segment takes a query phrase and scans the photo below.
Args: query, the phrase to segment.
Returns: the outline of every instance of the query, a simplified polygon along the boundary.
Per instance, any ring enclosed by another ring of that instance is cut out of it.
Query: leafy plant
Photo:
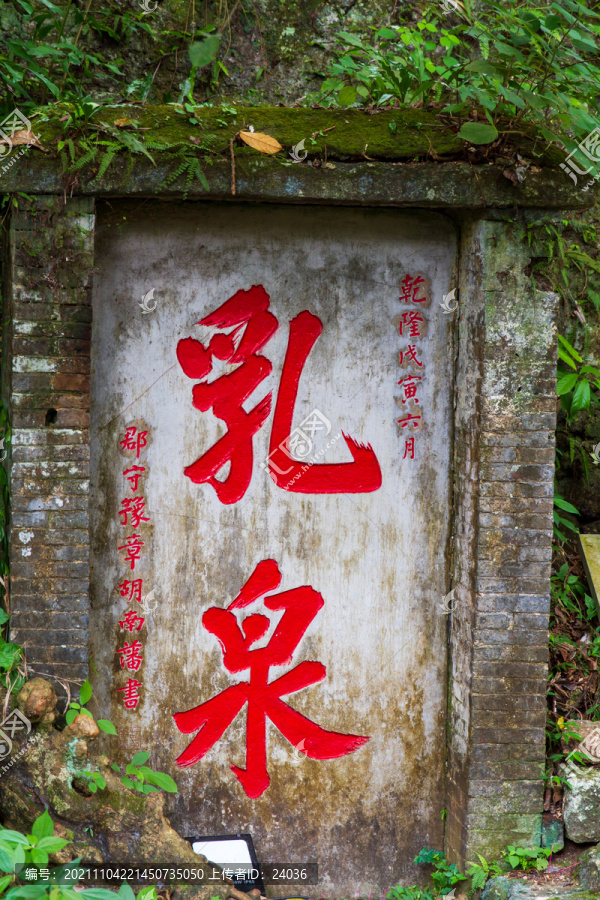
[[[140,751],[133,756],[131,763],[126,766],[125,775],[121,775],[121,768],[113,762],[111,768],[120,775],[122,783],[129,788],[145,794],[162,790],[172,793],[177,793],[178,789],[174,780],[167,773],[156,772],[145,764],[151,755],[148,751]]]
[[[156,772],[145,764],[151,755],[149,751],[140,751],[134,755],[131,761],[125,768],[125,775],[119,765],[114,763],[110,766],[119,776],[125,787],[146,794],[162,790],[172,793],[177,793],[178,789],[175,781],[166,773]],[[80,688],[79,701],[71,701],[67,710],[65,717],[67,724],[71,724],[78,715],[82,714],[94,719],[92,713],[85,707],[92,697],[92,686],[87,678]],[[88,777],[88,789],[93,793],[106,788],[106,781],[100,773],[92,770],[82,773]],[[116,728],[110,720],[99,719],[95,722],[103,732],[114,735],[118,734]]]
[[[435,900],[439,897],[449,894],[454,886],[460,882],[466,880],[455,865],[447,862],[443,853],[424,847],[414,859],[416,864],[424,864],[433,866],[433,871],[431,875],[431,880],[433,884],[433,891],[415,886],[411,887],[405,887],[398,885],[391,888],[387,895],[392,900]]]
[[[424,864],[433,866],[433,871],[431,876],[437,895],[444,896],[450,892],[454,886],[462,881],[466,880],[464,875],[462,875],[456,865],[448,863],[443,853],[432,849],[423,848],[415,858],[415,863],[420,865]]]
[[[489,878],[502,874],[502,866],[496,861],[488,862],[482,855],[476,853],[480,863],[472,862],[467,863],[469,867],[466,871],[466,875],[471,878],[471,888],[469,894],[470,898],[478,890],[482,890]]]
[[[122,79],[121,59],[113,59],[90,50],[96,33],[108,35],[118,43],[129,40],[136,32],[143,31],[153,36],[152,30],[141,13],[128,12],[111,19],[114,11],[108,3],[94,14],[90,14],[90,4],[82,11],[70,0],[63,3],[55,3],[48,0],[14,0],[5,6],[6,20],[0,43],[0,93],[4,100],[0,104],[0,114],[6,114],[16,106],[27,116],[48,101],[70,100],[76,103],[85,103],[89,85],[98,82],[105,87]]]
[[[79,702],[71,701],[67,710],[65,717],[67,724],[71,724],[78,715],[82,714],[94,719],[94,715],[85,707],[92,697],[92,689],[89,679],[86,679],[81,686],[79,693]],[[116,735],[116,729],[113,723],[105,719],[97,719],[96,723],[101,731],[109,734]]]
[[[570,372],[560,367],[558,371],[557,394],[561,399],[561,403],[569,419],[582,410],[588,409],[593,405],[600,406],[597,393],[600,389],[600,370],[595,366],[583,364],[583,359],[579,353],[564,336],[558,335],[559,342],[558,355],[560,360],[565,363],[574,371]]]
[[[82,889],[75,878],[70,878],[66,887],[63,883],[67,870],[77,870],[80,858],[53,870],[47,869],[50,854],[59,852],[72,841],[54,836],[54,823],[46,811],[33,822],[31,835],[0,827],[0,872],[7,873],[0,877],[0,897],[4,900],[87,900],[114,900],[116,894],[121,900],[136,900],[134,892],[127,883],[123,883],[117,893],[103,888]],[[141,889],[137,896],[137,900],[157,900],[156,887],[149,886]]]
[[[560,530],[559,526],[566,528],[575,533],[579,531],[578,526],[570,520],[561,515],[559,511],[568,512],[574,515],[579,515],[578,510],[561,496],[555,492],[554,497],[553,522],[553,530],[554,536],[557,540],[566,541],[567,537]]]
[[[415,26],[399,25],[374,29],[371,43],[350,32],[338,32],[339,46],[317,98],[332,105],[389,105],[434,107],[445,113],[470,118],[475,114],[477,120],[464,124],[459,135],[473,144],[489,144],[508,132],[526,132],[529,125],[546,143],[558,141],[570,150],[599,123],[597,91],[600,18],[597,12],[578,0],[542,4],[534,2],[525,9],[514,4],[476,3],[465,0],[461,15],[448,27],[441,26],[437,12],[428,11]]]
[[[509,845],[503,853],[503,855],[513,870],[519,868],[525,871],[532,869],[539,871],[545,871],[549,863],[549,857],[552,855],[554,848],[543,848],[539,847],[531,848],[525,848]]]
[[[397,885],[391,888],[386,894],[386,900],[390,897],[390,900],[437,900],[431,890],[420,888],[415,886],[411,887],[404,887]]]
[[[551,595],[553,602],[553,616],[556,616],[556,605],[578,617],[590,622],[598,616],[595,601],[587,592],[586,587],[579,576],[575,574],[571,574],[568,563],[564,563],[551,577]]]

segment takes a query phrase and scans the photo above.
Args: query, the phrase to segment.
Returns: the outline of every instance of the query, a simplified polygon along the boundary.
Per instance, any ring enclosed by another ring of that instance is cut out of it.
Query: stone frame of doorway
[[[452,543],[448,550],[454,600],[450,624],[446,852],[452,861],[472,859],[475,852],[494,857],[508,844],[540,845],[542,811],[556,404],[555,294],[535,292],[527,269],[532,255],[525,240],[526,223],[544,213],[589,205],[545,169],[529,186],[500,183],[483,169],[476,181],[465,163],[394,168],[393,164],[337,164],[337,173],[281,169],[266,180],[258,163],[238,179],[236,201],[289,202],[438,209],[453,217],[460,229],[459,306],[456,315],[456,342]],[[88,186],[75,198],[65,199],[58,170],[27,185],[28,199],[13,207],[3,253],[3,399],[11,415],[11,637],[26,646],[29,666],[37,673],[76,680],[86,678],[88,662],[89,554],[88,512],[91,291],[94,262],[95,197],[159,197],[151,168],[115,189],[95,192]],[[226,171],[216,173],[212,191],[190,190],[189,199],[228,201]],[[3,191],[21,191],[23,173],[13,172],[0,182]],[[159,193],[166,199],[182,199],[177,184]]]

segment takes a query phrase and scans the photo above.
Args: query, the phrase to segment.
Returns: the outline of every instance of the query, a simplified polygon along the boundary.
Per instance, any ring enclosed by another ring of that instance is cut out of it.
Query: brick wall
[[[557,295],[533,293],[525,268],[529,261],[520,227],[487,219],[468,223],[463,230],[461,261],[461,306],[458,343],[455,449],[454,609],[451,626],[450,732],[446,840],[448,852],[453,859],[473,859],[474,851],[496,858],[507,843],[539,844],[543,795],[550,566],[551,558],[556,359],[554,317]]]
[[[94,204],[90,199],[68,200],[66,206],[61,197],[37,197],[12,212],[9,240],[7,314],[5,393],[9,393],[12,418],[11,507],[11,639],[24,645],[27,658],[35,670],[74,680],[86,678],[88,667],[89,547],[88,510],[89,447],[89,363],[93,253]]]

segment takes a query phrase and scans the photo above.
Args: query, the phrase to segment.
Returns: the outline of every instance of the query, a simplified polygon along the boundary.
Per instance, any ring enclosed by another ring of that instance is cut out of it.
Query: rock
[[[510,896],[511,886],[510,881],[504,877],[500,876],[488,880],[482,894],[482,900],[509,900]]]
[[[51,683],[42,678],[36,677],[24,684],[17,696],[17,706],[31,722],[37,722],[47,716],[53,715],[58,699]]]
[[[92,718],[80,715],[60,733],[54,729],[41,733],[30,749],[0,780],[0,805],[3,826],[30,834],[33,821],[46,809],[55,823],[55,833],[73,841],[54,857],[56,862],[67,862],[78,857],[93,864],[150,864],[158,866],[205,867],[206,885],[176,886],[170,900],[209,900],[213,897],[248,900],[248,896],[230,884],[208,880],[213,868],[204,857],[194,852],[189,842],[174,831],[164,814],[164,796],[160,792],[145,796],[127,788],[108,766],[109,759],[88,744],[100,732]],[[89,779],[85,771],[101,771],[107,787],[92,795],[88,788]]]
[[[97,724],[91,717],[82,714],[78,714],[75,718],[73,722],[65,727],[62,734],[92,740],[100,734],[100,730]]]
[[[580,865],[578,871],[581,886],[589,890],[600,892],[600,844],[597,847],[591,848],[583,853],[579,858]]]
[[[542,823],[541,844],[542,848],[553,848],[553,853],[561,851],[564,847],[564,825],[560,820],[554,819],[543,819]]]
[[[598,894],[587,890],[578,889],[558,883],[554,885],[541,885],[521,879],[499,876],[488,881],[483,891],[481,900],[598,900]]]
[[[561,777],[567,781],[570,787],[565,787],[563,810],[566,836],[576,843],[600,842],[600,770],[596,768],[585,769],[572,763],[565,763],[560,770]]]

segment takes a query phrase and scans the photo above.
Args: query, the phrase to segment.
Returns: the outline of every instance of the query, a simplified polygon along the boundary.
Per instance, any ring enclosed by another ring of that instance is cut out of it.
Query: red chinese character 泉
[[[133,491],[137,491],[139,480],[146,470],[144,466],[133,465],[133,466],[123,471],[124,476],[128,480]]]
[[[140,699],[138,690],[143,684],[132,678],[129,678],[125,687],[116,690],[125,692],[124,701],[124,706],[128,709],[135,709]]]
[[[143,646],[139,640],[136,640],[130,644],[126,641],[123,647],[117,650],[117,653],[121,655],[121,668],[126,668],[131,671],[137,671],[140,669],[143,659],[141,652]]]
[[[137,496],[132,498],[126,498],[121,501],[122,509],[118,512],[121,519],[121,525],[130,525],[136,529],[141,523],[150,521],[149,517],[143,515],[145,507],[145,498],[141,496]],[[131,521],[127,522],[130,517]]]
[[[212,337],[207,347],[191,337],[178,342],[177,357],[185,375],[201,381],[193,387],[193,406],[202,411],[212,409],[216,417],[225,422],[228,431],[202,456],[183,470],[194,483],[210,483],[223,504],[239,502],[250,484],[253,465],[253,437],[264,424],[271,410],[271,392],[247,413],[242,405],[273,369],[270,361],[256,352],[268,342],[278,327],[277,318],[268,310],[270,298],[262,286],[253,286],[250,290],[237,292],[216,311],[200,321],[199,325],[234,328],[229,334],[218,333]],[[289,338],[274,415],[269,452],[269,473],[276,484],[285,490],[313,493],[369,492],[381,487],[381,473],[377,459],[370,445],[362,445],[349,436],[344,436],[354,462],[337,464],[305,464],[292,460],[292,472],[288,476],[290,456],[287,450],[291,434],[294,409],[302,369],[311,350],[322,331],[322,322],[308,311],[302,311],[290,324]],[[207,382],[215,358],[228,365],[239,364],[235,370]],[[229,461],[230,469],[226,479],[218,480],[215,476]],[[286,466],[286,477],[282,476],[276,460],[280,453]],[[302,479],[294,479],[295,469],[302,470]]]
[[[126,603],[135,600],[141,603],[143,579],[135,579],[133,580],[124,580],[119,587],[120,595],[127,598]]]
[[[422,289],[421,286],[425,283],[425,279],[421,276],[413,277],[407,274],[401,283],[402,293],[399,298],[399,301],[407,303],[409,302],[418,303],[427,302],[427,296],[417,297],[416,294]]]
[[[130,563],[130,567],[133,572],[135,564],[140,558],[141,548],[145,545],[138,534],[133,534],[125,539],[126,544],[117,548],[120,550],[125,550],[126,554],[124,561]]]
[[[236,598],[226,609],[211,606],[202,617],[203,626],[218,638],[223,654],[224,667],[231,673],[249,671],[249,680],[232,685],[211,699],[192,709],[174,715],[177,727],[184,734],[200,731],[176,761],[179,767],[188,767],[199,761],[220,738],[244,706],[248,704],[246,728],[246,768],[231,767],[249,797],[256,798],[266,790],[270,782],[267,768],[266,745],[266,718],[270,719],[288,741],[296,747],[302,740],[304,754],[313,759],[337,758],[356,750],[370,738],[325,730],[283,702],[280,697],[301,690],[326,678],[326,667],[318,661],[304,661],[273,681],[269,681],[269,667],[288,665],[305,632],[323,605],[323,597],[308,585],[265,597],[264,606],[271,611],[284,611],[270,642],[264,648],[250,649],[255,642],[264,636],[270,625],[270,619],[260,613],[247,616],[240,627],[233,610],[245,608],[264,595],[277,589],[282,581],[277,562],[270,559],[260,562]]]
[[[121,450],[136,450],[136,458],[139,458],[141,450],[147,446],[147,431],[138,431],[136,426],[131,426],[126,429],[124,438],[120,442]]]
[[[144,624],[145,619],[141,617],[133,610],[128,610],[125,614],[122,620],[119,621],[119,626],[121,630],[127,630],[132,633],[135,630],[139,632]]]

